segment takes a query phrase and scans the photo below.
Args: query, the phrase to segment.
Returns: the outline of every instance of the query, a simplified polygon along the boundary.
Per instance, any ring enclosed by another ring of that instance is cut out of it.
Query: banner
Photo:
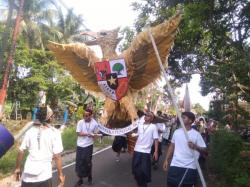
[[[132,131],[137,128],[140,121],[141,120],[136,120],[135,122],[128,126],[123,128],[115,129],[111,129],[104,126],[99,123],[99,126],[98,127],[100,131],[106,134],[113,136],[118,136],[123,135]]]

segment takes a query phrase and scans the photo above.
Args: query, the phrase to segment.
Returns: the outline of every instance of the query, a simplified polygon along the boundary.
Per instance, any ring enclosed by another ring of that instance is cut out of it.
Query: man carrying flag
[[[197,172],[197,166],[194,160],[199,158],[200,153],[206,153],[206,145],[200,133],[193,129],[191,126],[195,120],[195,115],[191,112],[183,112],[182,115],[183,121],[187,131],[190,141],[188,142],[185,137],[184,130],[183,128],[180,128],[175,131],[172,138],[171,143],[168,149],[165,161],[162,168],[166,171],[168,170],[167,185],[169,187],[178,187],[183,186],[188,187],[192,187],[196,184]],[[195,158],[192,152],[193,150],[195,153]],[[170,163],[170,168],[168,167]]]

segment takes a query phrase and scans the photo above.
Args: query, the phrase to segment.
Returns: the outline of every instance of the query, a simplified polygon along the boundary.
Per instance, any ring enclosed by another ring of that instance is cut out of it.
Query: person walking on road
[[[153,143],[155,144],[155,150],[153,155],[153,159],[156,160],[158,159],[158,131],[156,125],[152,124],[151,122],[152,122],[154,118],[154,114],[151,112],[147,112],[145,116],[139,119],[140,120],[138,124],[138,134],[137,132],[138,137],[134,150],[132,165],[132,172],[138,185],[138,187],[147,187],[147,183],[151,182],[151,154],[150,154]]]
[[[121,152],[124,152],[125,154],[127,147],[127,138],[126,134],[122,134],[124,135],[115,136],[112,146],[113,151],[117,153],[116,158],[116,162],[120,162],[120,156]]]
[[[167,184],[168,187],[192,187],[196,184],[197,174],[198,174],[196,165],[195,160],[199,158],[200,153],[206,153],[206,145],[202,137],[198,131],[194,130],[191,126],[195,120],[195,115],[191,112],[182,112],[182,116],[184,124],[187,130],[190,140],[188,143],[185,137],[184,130],[181,128],[177,129],[174,133],[169,147],[167,152],[165,161],[163,165],[163,168],[166,172],[168,169]],[[195,153],[195,158],[193,157],[193,150]],[[170,167],[168,166],[171,161]]]
[[[152,164],[154,170],[157,170],[158,169],[158,165],[159,159],[162,154],[162,134],[166,132],[167,128],[166,130],[166,125],[163,123],[158,123],[156,124],[155,124],[157,128],[158,132],[158,137],[159,135],[158,142],[158,158],[157,160],[153,159]],[[155,150],[155,146],[153,143],[151,150],[152,157],[154,154]]]
[[[21,187],[52,187],[52,159],[55,159],[60,184],[58,186],[63,187],[65,178],[62,171],[62,159],[60,155],[63,150],[61,136],[60,132],[56,129],[50,126],[49,122],[50,123],[53,115],[53,111],[47,106],[43,107],[40,107],[37,112],[37,116],[34,122],[34,126],[29,129],[26,133],[20,147],[16,163],[15,175],[17,180],[22,179]],[[21,164],[25,154],[26,149],[29,153],[25,163],[23,172],[21,172]]]
[[[75,171],[79,179],[75,185],[75,187],[81,186],[83,183],[83,178],[87,177],[88,179],[88,184],[91,185],[92,183],[92,160],[93,148],[94,138],[98,130],[98,124],[92,117],[93,113],[91,109],[86,109],[84,113],[84,119],[80,120],[77,124],[76,132],[78,136],[77,142],[76,159]]]

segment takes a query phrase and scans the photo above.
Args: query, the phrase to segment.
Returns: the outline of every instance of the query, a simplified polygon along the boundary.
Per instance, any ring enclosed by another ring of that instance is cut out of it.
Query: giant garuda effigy
[[[93,32],[85,32],[80,34],[86,36],[91,36],[92,39],[83,43],[59,44],[51,41],[48,46],[62,66],[71,73],[75,80],[79,82],[83,88],[90,91],[104,94],[106,99],[105,100],[104,111],[101,120],[102,124],[107,124],[114,128],[122,127],[126,126],[126,122],[133,121],[138,118],[134,102],[134,94],[145,87],[154,82],[160,77],[161,73],[150,38],[147,31],[141,32],[134,38],[129,48],[118,55],[115,50],[120,40],[118,37],[118,33],[119,29],[109,31]],[[154,38],[165,66],[167,68],[167,62],[166,58],[168,55],[174,42],[181,19],[181,13],[179,11],[167,21],[154,27],[150,28],[150,30]],[[95,53],[90,49],[89,45],[100,45],[103,55],[102,59],[98,58]]]

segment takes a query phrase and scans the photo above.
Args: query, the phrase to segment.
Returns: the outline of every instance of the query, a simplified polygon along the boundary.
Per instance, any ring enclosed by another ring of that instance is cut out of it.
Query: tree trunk
[[[10,36],[9,35],[12,25],[12,18],[14,7],[14,0],[8,0],[9,3],[8,14],[6,22],[6,26],[4,31],[2,35],[2,43],[0,45],[1,46],[0,49],[0,72],[3,72],[5,66],[4,63],[4,54],[6,50],[8,47],[8,40]]]
[[[26,0],[20,0],[19,9],[16,19],[15,26],[12,35],[12,39],[11,48],[9,54],[8,53],[7,63],[4,75],[3,76],[3,80],[2,87],[0,91],[0,119],[2,118],[3,110],[4,103],[7,95],[7,89],[9,81],[9,77],[13,63],[13,57],[15,53],[16,43],[17,37],[19,32],[20,24],[20,23],[22,19],[24,2]]]

